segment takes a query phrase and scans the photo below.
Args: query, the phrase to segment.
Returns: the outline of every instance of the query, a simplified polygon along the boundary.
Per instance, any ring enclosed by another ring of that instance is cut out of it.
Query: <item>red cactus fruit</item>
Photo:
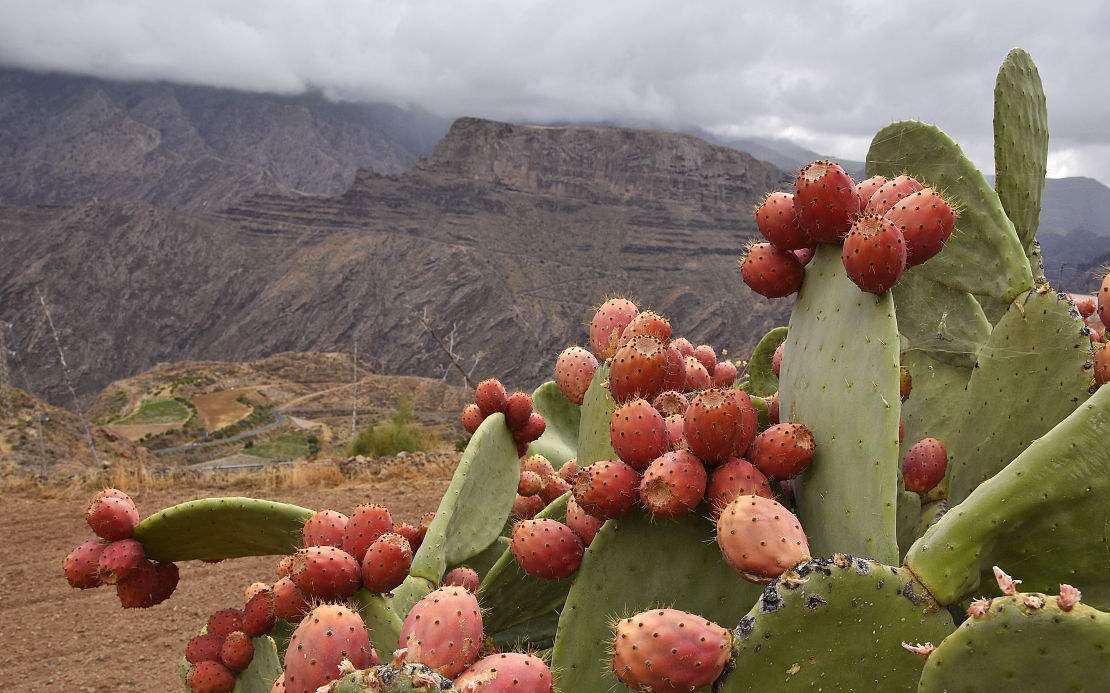
[[[505,652],[492,654],[477,661],[459,676],[454,682],[455,690],[467,693],[552,693],[552,674],[545,662],[534,655],[516,652]]]
[[[668,390],[658,395],[653,401],[652,405],[662,416],[667,417],[677,414],[684,414],[689,404],[688,398],[680,392],[672,390]]]
[[[476,594],[480,583],[480,578],[478,574],[474,569],[467,566],[456,566],[443,577],[442,586],[456,586],[461,587],[472,593]]]
[[[666,360],[664,380],[662,386],[664,390],[681,391],[685,390],[686,384],[686,372],[684,362],[684,358],[681,353],[676,347],[668,345],[666,349]]]
[[[1093,356],[1093,374],[1095,385],[1100,387],[1110,380],[1110,346],[1100,344],[1095,348]]]
[[[752,582],[766,584],[786,570],[811,559],[807,539],[797,518],[788,510],[774,500],[753,495],[744,495],[735,499],[721,510],[717,523],[717,541],[726,562],[740,576]]]
[[[340,545],[342,549],[360,563],[368,547],[381,535],[391,531],[393,527],[393,518],[388,508],[379,504],[366,504],[357,506],[346,524]]]
[[[714,387],[723,388],[731,387],[735,382],[737,375],[737,367],[733,362],[726,360],[717,363],[714,368],[712,375],[713,383]]]
[[[599,519],[609,519],[621,516],[629,512],[635,505],[639,497],[640,475],[630,466],[618,460],[602,460],[580,470],[573,486],[574,499],[588,513]]]
[[[951,206],[932,188],[924,188],[898,201],[886,214],[886,217],[900,228],[905,238],[907,257],[905,266],[910,267],[922,264],[940,252],[953,231],[957,215]]]
[[[546,429],[546,422],[543,416],[538,412],[534,411],[530,414],[526,424],[512,433],[513,437],[517,443],[526,444],[536,440],[542,436]]]
[[[523,496],[518,494],[514,500],[511,510],[511,517],[521,520],[534,518],[537,513],[543,510],[545,504],[541,496],[537,495],[527,496]]]
[[[793,251],[793,252],[803,267],[808,265],[815,255],[816,247],[810,247]]]
[[[475,401],[485,418],[494,413],[504,411],[507,403],[508,394],[504,386],[498,379],[492,378],[481,381],[475,388]]]
[[[557,474],[560,478],[569,483],[573,483],[578,471],[578,466],[576,458],[571,458],[564,463],[558,470]]]
[[[895,223],[882,216],[874,215],[863,215],[856,220],[844,240],[841,254],[847,275],[862,291],[878,295],[884,293],[896,284],[906,268],[907,246],[901,230]]]
[[[906,490],[920,494],[925,494],[941,482],[946,472],[948,457],[944,444],[936,438],[927,437],[914,444],[903,457],[902,464],[902,471],[904,483]]]
[[[125,578],[116,583],[117,596],[123,608],[149,608],[157,604],[160,595],[158,571],[154,563],[148,560],[144,560]]]
[[[561,352],[556,361],[554,377],[556,385],[564,397],[575,404],[580,405],[599,365],[597,358],[587,350],[577,346],[571,346]]]
[[[685,391],[689,392],[697,390],[707,389],[712,387],[712,378],[703,365],[693,356],[684,357],[685,379]]]
[[[571,484],[566,481],[560,476],[556,476],[547,480],[540,494],[545,504],[549,504],[564,494],[571,490]]]
[[[86,514],[86,521],[95,534],[110,541],[115,541],[129,538],[139,521],[139,515],[133,500],[121,491],[114,489],[106,489],[94,495],[90,502]]]
[[[766,240],[781,249],[791,251],[806,247],[811,243],[799,224],[794,204],[794,195],[777,191],[767,195],[755,212],[755,218],[760,231]]]
[[[888,181],[874,191],[868,201],[864,210],[866,213],[884,215],[898,202],[909,195],[923,189],[925,186],[913,177],[902,174]]]
[[[341,600],[350,597],[359,587],[361,583],[359,564],[354,557],[340,549],[329,546],[319,546],[302,549],[295,553],[290,577],[304,595],[309,599],[328,600]]]
[[[512,432],[524,428],[533,412],[533,402],[531,397],[528,393],[518,391],[509,396],[506,402],[505,411],[506,423]]]
[[[580,566],[583,554],[582,542],[569,526],[552,519],[533,519],[520,521],[514,525],[512,533],[511,550],[517,563],[523,571],[529,575],[543,579],[561,579],[573,574]]]
[[[741,426],[733,456],[742,456],[750,445],[759,428],[758,414],[750,397],[745,391],[738,389],[726,389],[725,391],[736,401],[741,413]]]
[[[768,479],[753,465],[745,459],[734,457],[714,469],[709,478],[706,495],[711,515],[714,519],[718,517],[722,509],[738,497],[745,495],[757,495],[769,499],[774,497]]]
[[[780,423],[779,400],[777,390],[776,392],[769,396],[766,401],[768,413],[768,421],[769,425],[774,425]]]
[[[776,377],[780,376],[781,367],[783,359],[785,346],[785,342],[781,342],[776,348],[772,357],[772,370]]]
[[[684,423],[686,440],[691,452],[704,461],[711,463],[724,461],[733,454],[740,441],[743,426],[741,410],[743,399],[732,396],[733,391],[715,388],[701,392],[691,402],[684,415]]]
[[[248,601],[261,592],[268,591],[271,587],[266,583],[260,581],[249,584],[244,590],[245,600]]]
[[[654,693],[687,693],[709,686],[721,675],[730,657],[732,641],[730,632],[700,616],[672,609],[654,609],[615,622],[612,649],[612,670],[619,680],[633,690]]]
[[[277,617],[290,622],[299,622],[308,610],[308,603],[306,598],[290,577],[286,576],[275,582],[272,589],[274,596],[274,612]]]
[[[349,520],[348,516],[333,510],[323,510],[315,513],[306,521],[302,532],[305,547],[322,546],[329,546],[339,548],[343,547],[344,532]]]
[[[243,609],[241,630],[251,637],[257,637],[270,632],[276,622],[275,597],[273,591],[268,587],[251,596],[246,602]]]
[[[804,278],[804,269],[796,255],[789,251],[781,250],[768,243],[756,243],[751,245],[739,262],[740,273],[745,284],[755,292],[767,298],[781,298],[795,293],[801,288]]]
[[[412,663],[422,663],[446,677],[455,677],[476,661],[482,646],[484,636],[481,610],[474,595],[461,587],[449,586],[435,590],[416,603],[405,618],[401,629],[398,646],[407,649],[407,662]]]
[[[544,481],[537,473],[529,470],[522,470],[520,476],[518,483],[518,494],[522,496],[534,496],[539,494],[542,490],[544,486]]]
[[[163,562],[157,561],[153,563],[155,568],[154,577],[153,598],[155,604],[161,603],[170,597],[176,589],[179,582],[180,576],[179,570],[176,564],[172,562]]]
[[[1110,273],[1102,279],[1097,296],[1097,312],[1100,320],[1104,326],[1110,325]]]
[[[115,584],[121,579],[125,578],[140,566],[144,560],[145,556],[142,545],[134,539],[126,539],[113,542],[101,551],[98,562],[100,578],[104,584]]]
[[[690,341],[684,337],[680,337],[671,340],[670,345],[676,348],[684,358],[690,356],[694,356],[694,347]]]
[[[391,532],[382,535],[373,542],[365,554],[361,568],[362,583],[371,593],[387,593],[399,586],[407,577],[413,557],[413,551],[408,541],[400,535]]]
[[[667,429],[668,450],[687,450],[688,446],[685,435],[685,422],[683,414],[674,414],[666,418],[665,422]]]
[[[644,399],[633,399],[616,408],[611,416],[610,424],[611,444],[620,459],[638,471],[643,471],[652,460],[666,452],[668,448],[666,424],[658,411]]]
[[[227,669],[233,672],[240,672],[246,669],[253,658],[254,650],[250,636],[242,631],[232,631],[225,639],[220,651],[220,660]]]
[[[707,344],[700,344],[695,349],[693,355],[702,365],[708,373],[712,373],[717,362],[717,356],[715,351],[711,345]]]
[[[234,676],[221,662],[206,660],[193,664],[188,671],[186,677],[186,682],[193,693],[229,693],[234,689],[236,681]]]
[[[882,175],[875,175],[857,184],[856,189],[860,199],[861,209],[866,209],[873,194],[889,181]]]
[[[801,228],[811,241],[817,243],[837,243],[847,233],[853,219],[861,210],[860,197],[853,179],[838,164],[827,161],[816,161],[802,168],[795,180],[794,202]]]
[[[66,558],[63,566],[66,579],[73,588],[86,589],[98,587],[103,584],[100,577],[99,557],[109,543],[101,539],[93,539],[84,542],[71,551]]]
[[[568,499],[566,514],[566,523],[578,537],[585,546],[589,547],[604,521],[589,514],[581,508],[573,496]]]
[[[663,517],[679,517],[692,511],[701,501],[705,494],[707,479],[707,473],[701,461],[693,455],[684,451],[676,451],[664,454],[650,463],[644,473],[640,486],[640,497],[642,503],[652,514]]]
[[[545,457],[539,454],[535,454],[526,458],[521,461],[521,467],[522,471],[532,471],[541,477],[545,482],[557,476],[557,474],[551,462]]]
[[[909,397],[912,390],[912,377],[909,371],[904,367],[899,367],[899,386],[900,398],[903,402]]]
[[[207,632],[221,637],[226,637],[229,633],[242,629],[243,612],[237,609],[231,608],[214,612],[209,618],[207,622]]]
[[[766,429],[755,437],[748,451],[748,455],[752,464],[769,479],[782,480],[793,478],[803,472],[813,460],[815,445],[813,435],[805,425],[796,423],[780,423]]]
[[[317,607],[307,615],[293,633],[284,657],[284,685],[286,693],[316,693],[318,688],[341,677],[340,665],[345,658],[358,669],[363,669],[378,663],[377,654],[370,642],[367,630],[359,615],[347,607],[335,604],[327,604]]]
[[[418,528],[410,523],[404,522],[394,524],[392,532],[403,536],[409,543],[412,546],[422,541],[422,536]]]
[[[612,359],[609,378],[610,392],[619,404],[635,397],[653,398],[664,389],[668,363],[667,349],[661,341],[649,335],[638,335],[618,349]]]
[[[418,531],[417,542],[414,546],[414,551],[422,544],[436,516],[435,511],[430,511],[422,514],[417,525]]]
[[[186,661],[192,664],[202,661],[220,661],[220,653],[225,637],[213,634],[204,634],[193,637],[187,644],[185,650],[185,655]]]
[[[464,408],[460,417],[460,422],[466,431],[471,434],[475,433],[484,419],[481,411],[476,404],[471,403]]]
[[[632,301],[622,298],[614,298],[608,300],[598,308],[589,326],[589,334],[591,350],[599,358],[604,360],[613,356],[619,345],[620,338],[624,330],[640,311]]]
[[[899,423],[898,439],[900,446],[904,442],[905,428],[904,419],[900,418]]]
[[[279,561],[275,569],[276,576],[279,578],[286,577],[290,574],[292,562],[292,555],[288,556],[283,556]]]
[[[653,336],[665,345],[669,344],[672,332],[669,321],[661,315],[653,311],[644,311],[637,314],[622,332],[620,340],[621,346],[637,336],[643,334]]]
[[[1095,298],[1091,296],[1068,293],[1068,298],[1076,307],[1081,316],[1085,319],[1093,315],[1096,310],[1096,305]]]

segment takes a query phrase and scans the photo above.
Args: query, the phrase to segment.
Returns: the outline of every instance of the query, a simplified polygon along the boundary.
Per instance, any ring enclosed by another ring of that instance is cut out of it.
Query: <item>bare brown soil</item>
[[[250,394],[255,391],[251,388],[241,388],[194,396],[192,400],[202,424],[207,431],[215,431],[235,423],[249,414],[252,409],[238,401],[238,397]]]
[[[181,691],[177,668],[185,643],[213,610],[242,606],[244,586],[257,580],[272,582],[277,558],[242,559],[215,564],[181,563],[181,582],[175,594],[160,606],[144,610],[122,610],[111,587],[80,591],[69,588],[60,570],[64,557],[74,546],[92,536],[83,520],[84,500],[80,495],[66,500],[44,498],[40,493],[9,494],[0,506],[0,532],[7,544],[0,566],[0,640],[3,644],[0,690],[52,693],[127,691],[157,693]],[[307,488],[270,492],[193,487],[171,491],[146,491],[133,494],[144,515],[166,506],[196,498],[220,495],[243,495],[265,497],[315,508],[332,508],[347,512],[359,503],[369,501],[387,504],[398,519],[413,522],[435,506],[449,481],[449,471],[420,478],[395,477],[385,481],[346,482],[335,488]]]

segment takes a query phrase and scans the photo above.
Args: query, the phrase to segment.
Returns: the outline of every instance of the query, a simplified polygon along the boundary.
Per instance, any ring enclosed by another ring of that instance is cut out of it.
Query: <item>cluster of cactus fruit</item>
[[[484,380],[461,420],[472,436],[436,512],[416,528],[396,526],[380,506],[362,506],[349,516],[241,497],[191,501],[139,520],[131,509],[118,533],[101,534],[99,509],[90,523],[106,541],[135,540],[152,566],[260,555],[284,556],[277,583],[252,585],[243,611],[219,611],[188,647],[181,671],[192,693],[330,692],[607,693],[620,686],[651,693],[781,691],[972,691],[1009,681],[1023,691],[1110,691],[1110,601],[1109,503],[1110,388],[1100,388],[1110,365],[1087,316],[1110,311],[1110,279],[1094,304],[1056,293],[1044,279],[1035,237],[1047,157],[1047,119],[1041,82],[1030,56],[1015,48],[1002,64],[995,91],[995,190],[942,130],[913,120],[894,123],[877,133],[868,154],[868,180],[857,186],[835,165],[821,161],[802,170],[794,194],[772,193],[756,214],[769,243],[754,245],[740,265],[744,282],[766,296],[797,295],[789,323],[760,339],[742,375],[710,347],[672,337],[668,320],[623,298],[606,301],[589,322],[589,347],[569,347],[556,358],[554,379],[527,395]],[[132,579],[98,568],[107,543],[98,541],[66,559],[67,576],[78,587]],[[996,566],[1020,570],[1028,593]]]

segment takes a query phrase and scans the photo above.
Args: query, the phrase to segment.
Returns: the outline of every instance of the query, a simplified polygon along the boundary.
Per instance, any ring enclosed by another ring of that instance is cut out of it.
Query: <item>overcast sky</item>
[[[654,2],[623,0],[505,0],[501,2],[386,2],[363,0],[0,0],[0,64],[78,72],[107,78],[160,79],[290,94],[314,87],[335,98],[417,105],[444,116],[473,115],[512,120],[618,120],[676,128],[698,126],[724,134],[786,137],[822,153],[862,160],[873,132],[891,120],[912,117],[940,124],[988,173],[992,167],[992,97],[996,68],[1011,46],[1024,46],[1037,59],[1048,96],[1051,134],[1050,176],[1088,175],[1110,184],[1110,3],[1102,1],[934,0],[927,2],[804,1]]]

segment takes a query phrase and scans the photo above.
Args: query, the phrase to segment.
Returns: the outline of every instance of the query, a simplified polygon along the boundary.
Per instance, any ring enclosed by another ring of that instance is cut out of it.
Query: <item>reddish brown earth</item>
[[[183,690],[176,670],[186,642],[213,610],[242,605],[244,587],[255,580],[273,581],[275,558],[242,559],[218,564],[182,563],[181,582],[175,594],[160,606],[144,610],[122,610],[111,587],[80,591],[69,588],[60,570],[64,557],[74,546],[92,536],[83,520],[84,500],[76,495],[67,501],[26,494],[8,495],[0,506],[0,534],[6,542],[0,567],[0,636],[3,648],[0,684],[1,691],[73,692],[128,691],[158,693]],[[196,498],[220,495],[243,495],[270,498],[314,508],[332,508],[347,512],[360,502],[386,503],[401,520],[414,522],[426,511],[434,510],[449,480],[447,474],[423,479],[397,479],[346,484],[336,488],[308,488],[271,492],[193,487],[179,491],[151,491],[132,494],[144,515],[166,506]]]

